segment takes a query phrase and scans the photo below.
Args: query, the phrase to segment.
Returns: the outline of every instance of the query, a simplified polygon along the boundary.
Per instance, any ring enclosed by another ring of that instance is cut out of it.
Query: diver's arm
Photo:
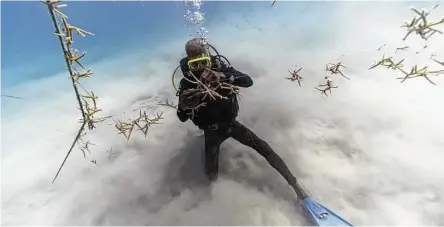
[[[181,109],[178,106],[177,115],[178,117],[181,122],[185,122],[189,119],[188,115],[186,115],[185,111]]]
[[[224,62],[220,62],[221,66],[221,72],[225,74],[226,78],[226,81],[233,85],[241,87],[249,87],[253,85],[253,81],[251,77],[250,76],[235,69],[231,66],[227,66]]]
[[[232,84],[236,86],[243,87],[249,87],[253,85],[253,81],[251,77],[248,75],[237,70],[232,67],[230,67],[226,69],[222,72],[226,75],[227,80]]]
[[[183,92],[184,91],[186,86],[185,83],[186,83],[184,79],[183,78],[180,82],[180,84],[178,92],[179,99],[177,109],[177,115],[180,121],[182,122],[186,122],[189,118],[189,117],[183,109],[181,108],[183,99],[180,98],[180,96]]]

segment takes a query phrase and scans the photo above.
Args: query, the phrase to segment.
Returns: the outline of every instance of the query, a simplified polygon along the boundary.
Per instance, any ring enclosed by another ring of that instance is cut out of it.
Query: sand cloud
[[[440,104],[444,98],[444,78],[435,78],[436,87],[419,77],[400,84],[395,71],[379,68],[369,71],[369,67],[383,55],[375,49],[386,43],[387,53],[402,45],[403,30],[398,26],[413,15],[406,3],[381,2],[375,3],[342,2],[329,4],[333,6],[321,21],[329,21],[313,33],[302,30],[289,9],[282,9],[281,17],[267,20],[258,15],[249,19],[261,22],[261,32],[255,28],[235,29],[229,21],[209,30],[210,40],[238,69],[251,75],[255,83],[253,87],[241,91],[239,120],[271,145],[283,158],[313,198],[330,207],[356,225],[444,225],[444,169],[442,165],[444,141],[444,108]],[[63,76],[58,75],[13,88],[32,99],[24,104],[10,107],[2,126],[2,224],[91,225],[305,225],[300,208],[294,204],[294,194],[283,179],[254,151],[230,139],[221,146],[221,178],[215,185],[207,185],[201,167],[202,134],[189,122],[184,124],[177,120],[174,110],[164,109],[165,119],[161,125],[155,125],[146,137],[136,132],[128,143],[111,125],[101,124],[89,137],[96,145],[86,160],[79,150],[73,153],[56,183],[51,185],[52,178],[76,132],[78,113],[68,80]],[[99,105],[109,114],[128,112],[139,104],[152,102],[155,94],[175,99],[169,76],[183,53],[186,37],[157,50],[159,58],[123,65],[101,63],[92,67],[99,75],[88,83],[99,96]],[[352,79],[335,78],[338,87],[328,99],[312,88],[323,80],[325,64],[343,55],[342,59],[347,68],[343,71]],[[419,55],[414,52],[422,48],[421,40],[411,37],[411,50],[400,54],[406,65],[428,63],[430,55],[444,56],[444,43],[435,37]],[[302,87],[283,79],[294,63],[304,68],[301,74],[305,79]],[[142,53],[127,56],[125,62],[134,62]],[[444,15],[444,8],[438,6],[433,15]],[[57,84],[57,90],[44,89],[46,84]],[[89,163],[87,159],[96,159],[98,166]],[[422,2],[419,6],[433,7]]]

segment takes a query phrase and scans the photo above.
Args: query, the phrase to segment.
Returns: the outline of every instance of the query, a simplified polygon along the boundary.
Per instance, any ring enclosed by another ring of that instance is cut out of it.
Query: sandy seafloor
[[[438,34],[429,40],[427,49],[423,49],[423,41],[414,35],[402,42],[405,31],[400,25],[414,16],[409,6],[432,8],[436,2],[354,2],[314,3],[305,9],[297,6],[303,3],[277,1],[273,8],[262,6],[270,3],[263,2],[246,16],[220,3],[220,8],[214,12],[214,21],[206,34],[221,53],[229,59],[235,68],[250,75],[254,81],[254,86],[241,90],[239,120],[269,143],[284,160],[313,198],[337,212],[355,225],[444,225],[444,76],[431,78],[438,85],[434,86],[421,77],[400,83],[396,78],[402,75],[387,68],[367,69],[384,54],[401,59],[408,69],[414,64],[429,65],[431,70],[440,68],[429,57],[434,53],[437,59],[444,61],[444,36]],[[111,120],[102,123],[89,133],[88,139],[95,144],[85,159],[78,149],[72,153],[55,184],[50,183],[77,131],[79,114],[75,98],[66,70],[34,80],[27,80],[1,89],[3,93],[25,98],[19,100],[2,97],[2,225],[306,225],[301,210],[295,203],[295,196],[282,177],[255,151],[231,139],[221,145],[220,179],[212,185],[206,184],[200,161],[204,137],[190,122],[180,123],[174,109],[154,106],[148,112],[165,111],[162,124],[152,126],[146,138],[140,132],[134,132],[129,142],[115,130]],[[189,37],[188,33],[175,32],[176,37],[171,37],[151,47],[143,46],[111,55],[88,65],[96,73],[83,84],[99,96],[100,116],[119,114],[118,119],[124,120],[138,113],[130,111],[142,105],[156,103],[158,97],[167,97],[178,103],[169,77],[184,53],[184,44]],[[339,86],[327,98],[313,88],[323,81],[325,64],[340,58],[345,66],[344,73],[350,80],[334,75],[334,83]],[[293,65],[302,66],[303,87],[284,79]],[[436,20],[444,15],[444,6],[438,6],[430,16]],[[408,50],[395,52],[395,48],[410,45]],[[2,15],[2,24],[12,22]],[[50,56],[57,60],[61,52],[56,53]],[[184,19],[176,24],[191,24]],[[2,59],[11,56],[2,51]],[[48,45],[58,45],[55,38]],[[75,18],[76,12],[70,12],[70,17]]]

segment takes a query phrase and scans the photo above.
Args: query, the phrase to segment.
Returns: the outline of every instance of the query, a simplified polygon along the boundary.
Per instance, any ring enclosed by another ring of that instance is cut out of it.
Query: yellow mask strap
[[[203,57],[196,58],[188,61],[188,64],[189,68],[193,68],[192,67],[191,65],[196,62],[207,61],[210,67],[211,65],[211,58],[207,56],[201,56]]]

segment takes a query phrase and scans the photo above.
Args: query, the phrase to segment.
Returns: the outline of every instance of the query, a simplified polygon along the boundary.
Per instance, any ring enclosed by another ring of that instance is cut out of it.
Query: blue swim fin
[[[313,225],[318,226],[354,226],[324,206],[320,204],[312,199],[308,197],[305,198],[301,200],[301,205],[305,213],[306,217],[310,220]]]

